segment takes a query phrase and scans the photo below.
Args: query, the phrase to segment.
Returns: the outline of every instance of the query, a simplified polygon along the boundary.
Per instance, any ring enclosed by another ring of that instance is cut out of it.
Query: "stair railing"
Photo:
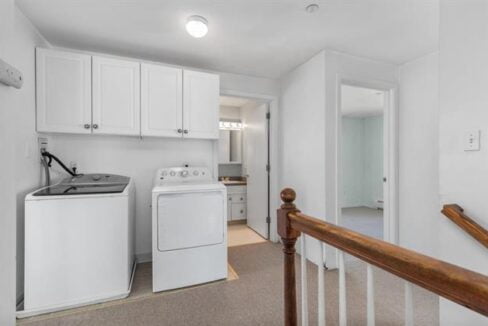
[[[373,273],[371,266],[376,266],[405,280],[405,325],[413,325],[413,304],[411,284],[415,284],[430,291],[488,317],[488,277],[452,264],[376,239],[361,234],[301,213],[296,207],[294,203],[296,196],[294,189],[286,188],[280,193],[283,203],[278,212],[278,233],[282,240],[284,256],[284,325],[289,326],[297,326],[297,309],[295,263],[295,245],[298,238],[304,239],[304,235],[310,236],[322,242],[322,256],[325,243],[339,249],[339,325],[343,326],[347,324],[346,311],[346,283],[344,263],[344,252],[352,255],[367,263],[367,326],[373,326],[375,322],[374,314]],[[301,254],[301,277],[302,295],[301,306],[302,326],[308,326],[308,312],[306,270],[306,256]],[[318,266],[318,322],[319,326],[325,325],[324,266]],[[301,241],[302,251],[306,241]]]
[[[456,204],[451,204],[443,206],[442,213],[457,225],[476,240],[487,248],[488,248],[488,231],[464,213],[464,209]]]

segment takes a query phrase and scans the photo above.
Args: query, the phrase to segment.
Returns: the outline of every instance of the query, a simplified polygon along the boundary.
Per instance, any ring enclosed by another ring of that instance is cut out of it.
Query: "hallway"
[[[77,313],[64,312],[23,320],[19,324],[37,326],[66,325],[160,325],[184,326],[209,325],[282,325],[283,315],[282,294],[282,254],[280,244],[266,243],[233,247],[229,248],[229,262],[238,274],[239,279],[229,282],[219,282],[129,302],[124,302],[103,308],[96,306],[88,311]],[[403,300],[403,281],[382,271],[375,269],[376,317],[376,325],[403,325]],[[348,321],[349,325],[363,325],[366,316],[365,265],[356,260],[346,262],[347,276],[347,289]],[[414,301],[415,325],[438,325],[437,307],[438,301],[437,297],[421,289],[414,287]],[[326,292],[326,312],[328,325],[338,325],[338,270],[327,271],[325,276]],[[316,267],[309,262],[309,287],[310,325],[316,324],[317,301],[316,294]],[[297,280],[300,276],[299,263],[297,265]],[[299,299],[300,291],[298,286],[297,293]]]

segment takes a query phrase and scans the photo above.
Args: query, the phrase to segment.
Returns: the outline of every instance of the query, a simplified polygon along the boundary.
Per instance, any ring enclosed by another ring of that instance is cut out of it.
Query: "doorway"
[[[220,127],[218,168],[219,180],[226,185],[228,194],[228,230],[229,246],[257,243],[265,241],[270,238],[270,206],[269,141],[269,106],[267,102],[248,98],[232,96],[221,96],[220,107]]]
[[[338,224],[354,231],[379,239],[394,242],[395,237],[392,226],[393,215],[391,209],[394,205],[395,199],[389,180],[395,170],[391,169],[392,143],[391,124],[390,119],[392,112],[391,94],[388,89],[343,82],[340,86],[340,102],[338,120],[338,183]]]

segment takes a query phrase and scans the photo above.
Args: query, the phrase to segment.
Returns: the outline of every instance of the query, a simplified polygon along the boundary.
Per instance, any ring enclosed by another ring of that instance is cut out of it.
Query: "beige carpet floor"
[[[379,239],[383,239],[383,212],[384,211],[367,207],[352,207],[348,208],[342,208],[342,220],[341,225],[347,228],[366,235]]]
[[[30,322],[26,320],[26,324],[39,326],[58,325],[149,325],[171,326],[216,325],[283,325],[282,254],[280,244],[265,243],[229,248],[229,261],[239,276],[239,279],[231,282],[222,282],[186,289],[160,296],[150,296],[144,299],[58,317]],[[375,269],[375,289],[376,325],[404,325],[404,290],[403,281],[382,271]],[[365,265],[358,260],[347,261],[347,289],[348,325],[365,325],[366,310],[365,273]],[[438,297],[421,289],[414,288],[414,301],[415,325],[438,325]],[[327,325],[338,325],[338,271],[327,271],[325,277]],[[317,297],[317,270],[313,264],[309,264],[308,274],[309,284],[310,325],[316,325]],[[297,278],[301,276],[297,265]],[[298,298],[301,291],[298,287]]]

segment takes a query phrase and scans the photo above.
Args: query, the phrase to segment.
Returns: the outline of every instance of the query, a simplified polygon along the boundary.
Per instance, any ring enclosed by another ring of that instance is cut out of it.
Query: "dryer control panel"
[[[157,171],[154,182],[154,186],[162,185],[168,183],[177,183],[200,182],[205,182],[212,181],[212,176],[208,168],[204,167],[173,167],[169,168],[161,168]]]

